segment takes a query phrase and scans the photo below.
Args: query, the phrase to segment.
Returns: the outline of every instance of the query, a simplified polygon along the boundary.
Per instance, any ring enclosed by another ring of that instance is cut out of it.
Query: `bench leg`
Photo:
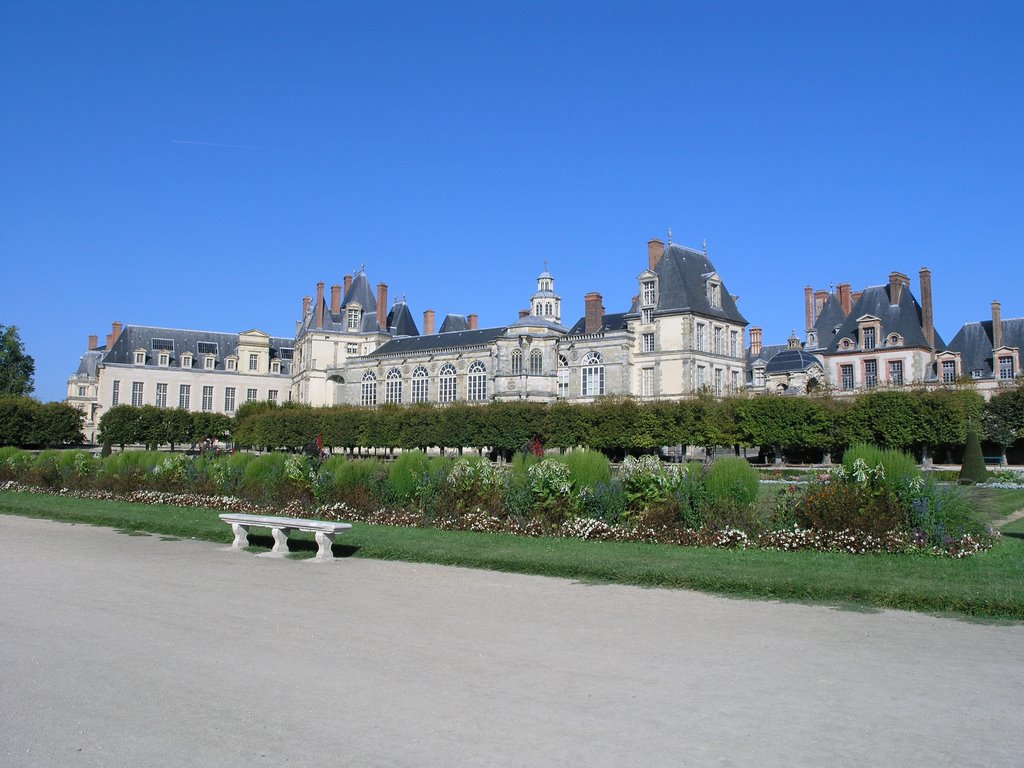
[[[280,557],[287,556],[289,552],[287,542],[290,529],[284,528],[272,528],[271,531],[274,541],[274,545],[270,554]]]
[[[243,525],[236,523],[232,523],[231,525],[234,536],[234,540],[231,546],[231,549],[242,549],[248,546],[248,526]]]
[[[333,560],[332,546],[335,538],[335,534],[326,532],[316,531],[315,538],[318,545],[318,550],[315,559],[320,560]]]

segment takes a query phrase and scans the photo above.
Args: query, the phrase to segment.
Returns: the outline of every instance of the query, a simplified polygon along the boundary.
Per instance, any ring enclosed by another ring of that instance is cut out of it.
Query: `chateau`
[[[203,332],[114,323],[102,346],[94,335],[76,373],[68,379],[68,402],[84,410],[86,439],[95,441],[100,416],[120,402],[233,414],[240,403],[255,400],[294,401],[314,405],[479,402],[515,400],[588,402],[603,396],[629,396],[641,399],[681,399],[704,391],[714,395],[779,393],[798,395],[827,390],[838,394],[913,384],[939,386],[970,378],[984,392],[1018,376],[1024,319],[1002,320],[998,301],[992,304],[992,320],[966,324],[947,346],[934,329],[930,270],[920,271],[921,303],[911,292],[908,276],[893,271],[887,283],[854,292],[847,282],[834,291],[805,289],[805,340],[793,334],[785,345],[763,346],[760,328],[749,325],[706,252],[652,238],[631,304],[624,312],[606,313],[600,292],[586,293],[584,314],[571,325],[562,321],[562,299],[546,266],[526,307],[506,326],[480,329],[476,315],[447,314],[438,328],[431,308],[422,312],[422,333],[404,297],[388,305],[388,285],[379,282],[375,292],[364,269],[325,290],[325,282],[318,283],[315,297],[305,296],[294,339],[276,338],[255,329],[237,333]]]

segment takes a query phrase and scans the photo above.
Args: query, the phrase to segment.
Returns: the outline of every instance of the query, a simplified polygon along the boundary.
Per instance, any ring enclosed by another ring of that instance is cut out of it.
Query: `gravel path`
[[[901,612],[847,612],[822,607],[727,599],[692,592],[613,586],[455,568],[352,559],[320,564],[224,552],[212,543],[124,535],[108,530],[0,515],[0,765],[11,766],[363,766],[1021,766],[1024,701],[1024,626],[976,624]]]

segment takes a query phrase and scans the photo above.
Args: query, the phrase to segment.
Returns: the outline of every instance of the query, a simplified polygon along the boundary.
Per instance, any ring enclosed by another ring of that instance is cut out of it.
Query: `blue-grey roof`
[[[432,335],[395,338],[390,340],[373,351],[366,357],[378,357],[390,355],[406,355],[418,353],[485,345],[503,336],[507,328],[493,328],[440,333]]]
[[[555,332],[564,334],[568,331],[564,326],[549,320],[535,316],[530,315],[519,319],[510,325],[509,328],[528,327],[542,327]]]
[[[981,371],[980,378],[992,378],[995,374],[995,367],[993,357],[993,324],[991,320],[967,323],[960,329],[946,348],[948,351],[961,353],[961,370],[964,375],[972,375],[972,371]],[[1008,347],[1024,348],[1024,317],[1001,320],[1002,332],[1002,345]]]
[[[97,367],[104,354],[105,348],[87,351],[85,355],[80,359],[80,363],[75,375],[84,375],[94,379],[97,375]]]
[[[747,366],[748,370],[761,364],[766,365],[769,360],[777,354],[788,349],[788,345],[762,345],[760,352],[757,356],[753,355],[749,346],[747,349]]]
[[[180,368],[180,356],[187,352],[193,354],[193,366],[197,369],[203,369],[206,352],[199,352],[199,343],[217,344],[215,372],[225,370],[225,358],[237,352],[239,333],[227,333],[128,325],[124,327],[120,335],[103,357],[103,363],[135,365],[134,353],[138,349],[147,350],[146,366],[157,366],[159,351],[167,351],[170,356],[170,366]],[[294,348],[294,339],[279,337],[269,337],[270,359],[281,359],[281,373],[290,374],[292,360],[281,358],[281,348]],[[173,350],[153,350],[153,339],[170,341],[173,346]],[[244,364],[239,362],[239,369],[244,371]]]
[[[817,334],[819,348],[828,346],[837,330],[841,327],[846,319],[840,300],[836,294],[831,293],[826,301],[814,323],[813,327]]]
[[[443,334],[448,333],[464,331],[468,330],[468,322],[465,315],[457,314],[447,314],[439,330],[439,334]]]
[[[361,306],[362,312],[359,333],[373,333],[380,330],[376,315],[377,305],[376,296],[363,270],[354,275],[351,285],[343,297],[340,312],[336,314],[331,311],[329,297],[325,296],[318,304],[316,298],[311,302],[309,314],[301,320],[299,335],[311,329],[332,332],[348,332],[346,310],[351,303]],[[316,320],[320,307],[323,307],[323,326],[317,329]]]
[[[765,368],[765,374],[771,374],[804,371],[815,365],[821,365],[820,360],[813,355],[801,349],[786,348],[772,356]]]
[[[395,303],[388,315],[387,322],[388,329],[390,333],[396,336],[418,336],[419,332],[408,306],[404,300]]]
[[[721,287],[721,307],[712,307],[707,297],[707,277],[717,271],[705,253],[670,243],[653,271],[658,275],[658,301],[656,312],[690,311],[713,317],[721,318],[738,324],[747,325],[747,321],[739,311],[732,296],[728,293],[723,280]]]
[[[605,314],[602,319],[602,325],[598,332],[601,333],[618,331],[627,329],[626,317],[627,319],[627,313],[614,313],[612,314]],[[572,326],[567,335],[583,335],[587,333],[586,328],[586,319],[584,315]]]
[[[839,352],[839,343],[842,338],[849,338],[859,345],[859,335],[858,318],[868,315],[880,318],[881,323],[881,337],[877,341],[879,348],[883,347],[885,338],[895,332],[903,338],[903,347],[919,347],[930,348],[922,329],[923,314],[920,306],[908,287],[903,287],[898,305],[890,303],[889,284],[881,286],[871,286],[866,288],[843,323],[838,333],[828,340],[827,352],[830,354]],[[936,330],[935,335],[935,349],[940,350],[945,346]]]

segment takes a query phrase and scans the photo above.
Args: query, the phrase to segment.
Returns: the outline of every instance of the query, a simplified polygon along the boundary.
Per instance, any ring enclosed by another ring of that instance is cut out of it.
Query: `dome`
[[[817,357],[801,349],[786,349],[779,352],[768,361],[765,370],[766,375],[806,371],[813,366],[821,364]]]

